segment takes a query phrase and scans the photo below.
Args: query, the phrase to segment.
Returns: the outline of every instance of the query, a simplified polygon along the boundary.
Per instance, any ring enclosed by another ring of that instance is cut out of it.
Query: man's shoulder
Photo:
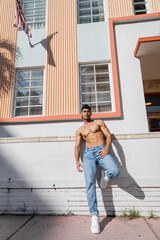
[[[104,124],[104,121],[100,119],[96,119],[95,121],[94,119],[94,123],[100,125]]]
[[[83,126],[79,127],[76,131],[76,134],[81,134],[83,129]]]

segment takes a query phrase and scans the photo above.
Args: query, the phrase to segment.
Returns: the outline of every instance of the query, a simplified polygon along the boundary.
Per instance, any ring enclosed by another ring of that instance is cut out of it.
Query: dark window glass
[[[156,96],[145,96],[145,99],[147,111],[149,113],[154,112],[155,114],[155,112],[159,113],[160,111],[160,95]]]
[[[160,131],[160,118],[155,118],[157,119],[149,119],[150,126],[150,130],[151,132]]]
[[[18,116],[27,116],[28,114],[28,108],[27,107],[25,108],[16,108],[15,115]]]

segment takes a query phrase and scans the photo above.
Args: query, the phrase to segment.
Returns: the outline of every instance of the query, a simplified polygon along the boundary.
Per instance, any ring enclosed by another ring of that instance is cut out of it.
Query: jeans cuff
[[[92,212],[91,214],[91,218],[93,216],[98,216],[98,212]]]

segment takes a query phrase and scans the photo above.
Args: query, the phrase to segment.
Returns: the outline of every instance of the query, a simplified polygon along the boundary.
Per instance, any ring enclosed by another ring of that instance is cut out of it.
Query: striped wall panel
[[[132,4],[132,0],[106,0],[107,12],[108,19],[109,18],[122,17],[127,16],[134,15],[133,5]]]
[[[15,67],[14,68],[15,63],[16,47],[17,29],[14,28],[13,23],[14,25],[15,4],[15,0],[11,0],[3,1],[5,0],[0,0],[0,118],[6,118],[11,117],[11,113],[13,94],[14,83]],[[8,11],[9,8],[9,13]]]
[[[153,13],[160,12],[160,0],[150,0],[150,12]]]
[[[22,188],[20,189],[0,189],[0,214],[46,214],[53,215],[60,214],[89,215],[86,193],[86,188],[69,188],[53,189],[49,188],[33,189],[35,188],[29,189]],[[160,217],[160,188],[142,188],[140,192],[139,189],[135,189],[125,188],[123,189],[115,187],[107,188],[102,191],[97,187],[97,197],[99,214],[100,216],[113,215],[121,216],[126,209],[130,209],[134,206],[136,211],[137,209],[141,216],[149,217],[151,211],[159,217]],[[141,192],[142,190],[145,194],[145,198],[143,200]]]
[[[77,19],[77,8],[75,0],[48,0],[48,9],[47,32],[47,48],[46,73],[46,109],[45,116],[60,115],[77,114],[79,110],[79,94],[78,71],[77,42],[77,33],[76,29]]]

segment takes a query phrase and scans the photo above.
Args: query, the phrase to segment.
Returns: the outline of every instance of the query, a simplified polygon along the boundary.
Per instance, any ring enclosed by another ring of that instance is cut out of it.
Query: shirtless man
[[[98,163],[102,167],[100,185],[102,189],[107,187],[108,180],[112,179],[119,175],[120,171],[117,164],[109,152],[109,148],[111,144],[111,135],[109,130],[105,124],[102,120],[92,120],[91,117],[92,114],[90,106],[86,105],[82,106],[81,113],[82,118],[85,124],[77,130],[76,133],[75,155],[77,170],[81,173],[83,167],[86,185],[86,189],[88,204],[91,217],[91,229],[92,233],[99,233],[100,231],[99,223],[97,206],[96,189],[96,169]],[[86,148],[84,153],[83,162],[83,166],[79,159],[80,151],[80,147],[82,140],[86,140]],[[107,138],[106,144],[105,142],[105,138]]]

